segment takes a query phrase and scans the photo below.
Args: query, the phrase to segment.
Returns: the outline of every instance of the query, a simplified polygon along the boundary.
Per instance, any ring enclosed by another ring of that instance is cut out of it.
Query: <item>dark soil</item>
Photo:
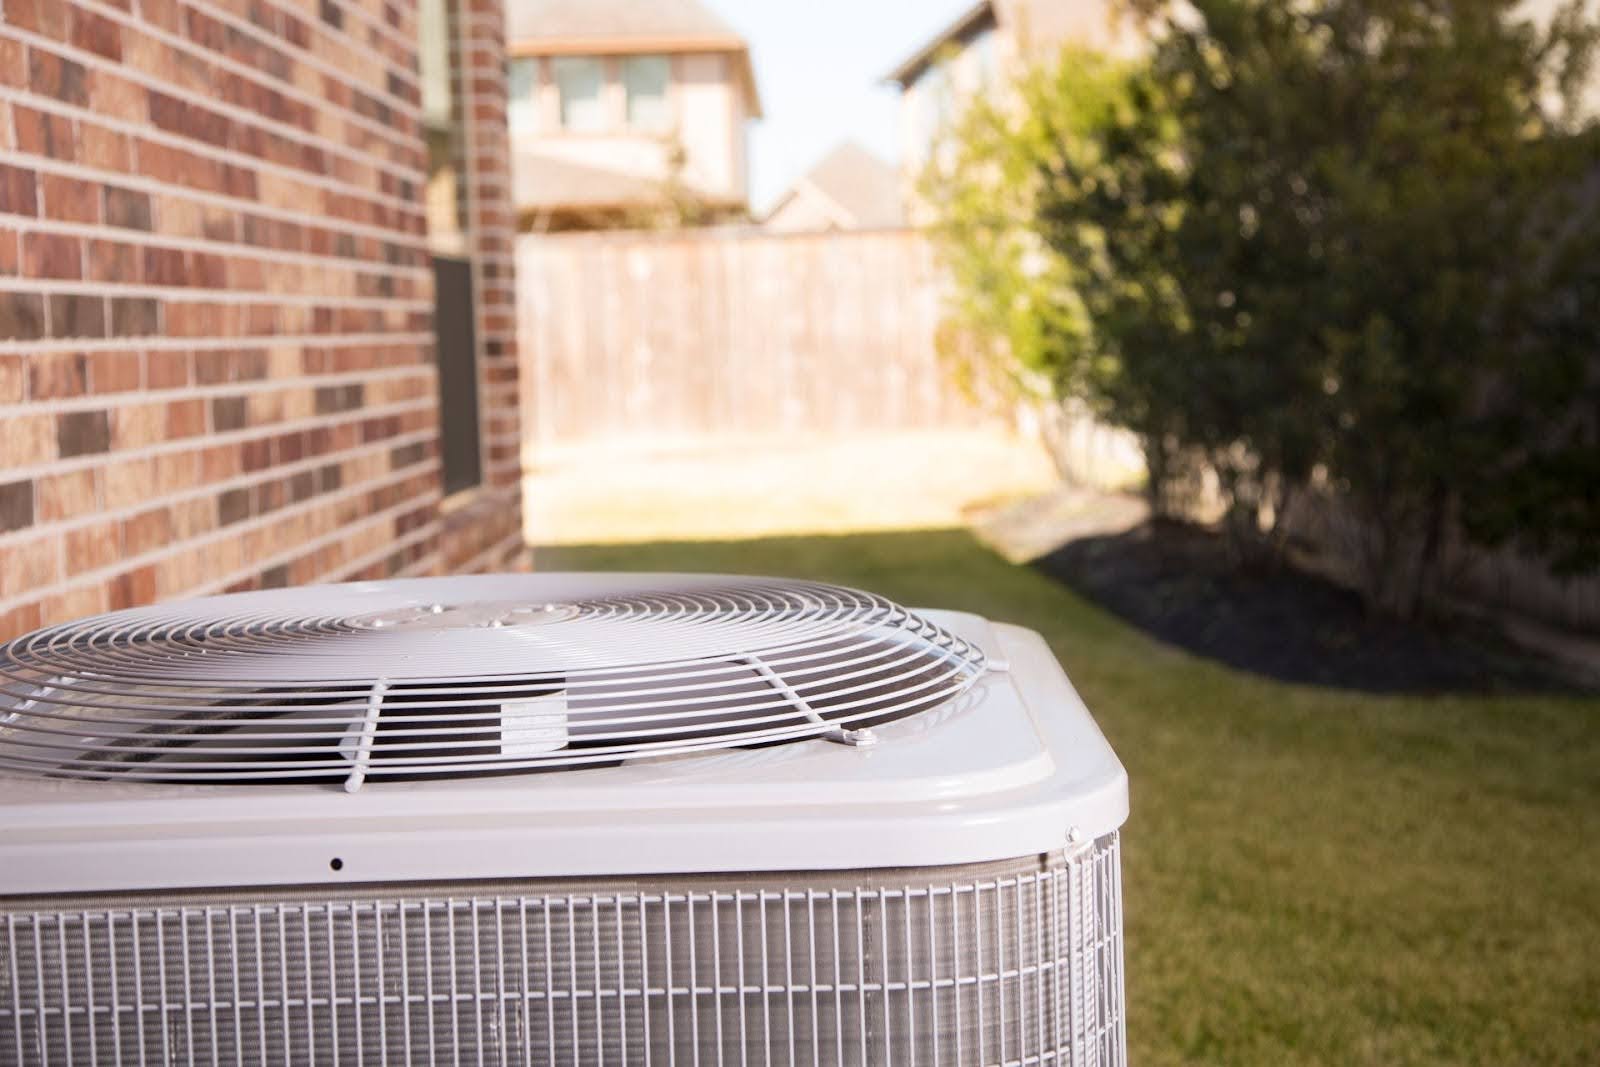
[[[1465,620],[1408,622],[1368,617],[1359,596],[1322,578],[1286,567],[1261,573],[1238,569],[1230,560],[1222,536],[1194,525],[1151,521],[1122,534],[1081,538],[1036,561],[1035,566],[1140,628],[1169,643],[1238,668],[1285,681],[1377,692],[1458,692],[1573,691],[1583,688],[1559,665],[1512,645],[1487,623]]]

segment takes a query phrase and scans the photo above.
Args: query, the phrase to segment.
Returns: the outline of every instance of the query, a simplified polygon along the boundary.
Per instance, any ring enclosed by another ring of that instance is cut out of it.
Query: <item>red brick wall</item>
[[[502,566],[520,559],[515,360],[512,340],[498,0],[472,0],[457,24],[467,70],[468,241],[478,282],[486,486],[448,516],[440,511],[437,386],[432,351],[432,281],[421,201],[425,172],[413,0],[4,0],[0,24],[0,640],[40,624],[171,596],[288,583]]]

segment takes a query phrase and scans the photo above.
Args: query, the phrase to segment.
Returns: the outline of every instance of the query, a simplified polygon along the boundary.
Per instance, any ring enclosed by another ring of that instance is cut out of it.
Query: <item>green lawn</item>
[[[1038,629],[1048,638],[1121,756],[1131,776],[1133,815],[1124,829],[1130,1035],[1134,1063],[1600,1063],[1600,701],[1542,698],[1382,698],[1283,685],[1243,675],[1155,643],[1030,569],[1011,566],[959,531],[554,549],[538,554],[540,569],[700,570],[802,576],[858,585],[914,605],[966,609]]]

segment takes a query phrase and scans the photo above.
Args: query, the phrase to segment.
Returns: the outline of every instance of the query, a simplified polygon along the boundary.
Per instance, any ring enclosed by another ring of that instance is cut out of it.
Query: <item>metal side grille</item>
[[[830,874],[407,886],[352,893],[274,891],[110,898],[103,896],[0,901],[0,1064],[569,1064],[668,1063],[1120,1065],[1125,1062],[1118,841],[1113,833],[1076,852],[972,867]]]

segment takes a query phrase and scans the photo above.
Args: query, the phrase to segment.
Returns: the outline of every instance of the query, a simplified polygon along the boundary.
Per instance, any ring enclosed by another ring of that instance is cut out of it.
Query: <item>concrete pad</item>
[[[1041,495],[985,509],[972,518],[972,527],[978,538],[1008,561],[1021,564],[1040,558],[1079,538],[1121,533],[1145,521],[1149,513],[1149,505],[1143,496],[1070,486],[1056,486]]]
[[[775,438],[744,438],[637,449],[575,449],[563,454],[528,455],[524,465],[525,536],[532,545],[549,545],[750,538],[796,534],[962,526],[976,509],[1049,491],[1056,483],[1056,472],[1040,445],[999,427],[988,428]]]

